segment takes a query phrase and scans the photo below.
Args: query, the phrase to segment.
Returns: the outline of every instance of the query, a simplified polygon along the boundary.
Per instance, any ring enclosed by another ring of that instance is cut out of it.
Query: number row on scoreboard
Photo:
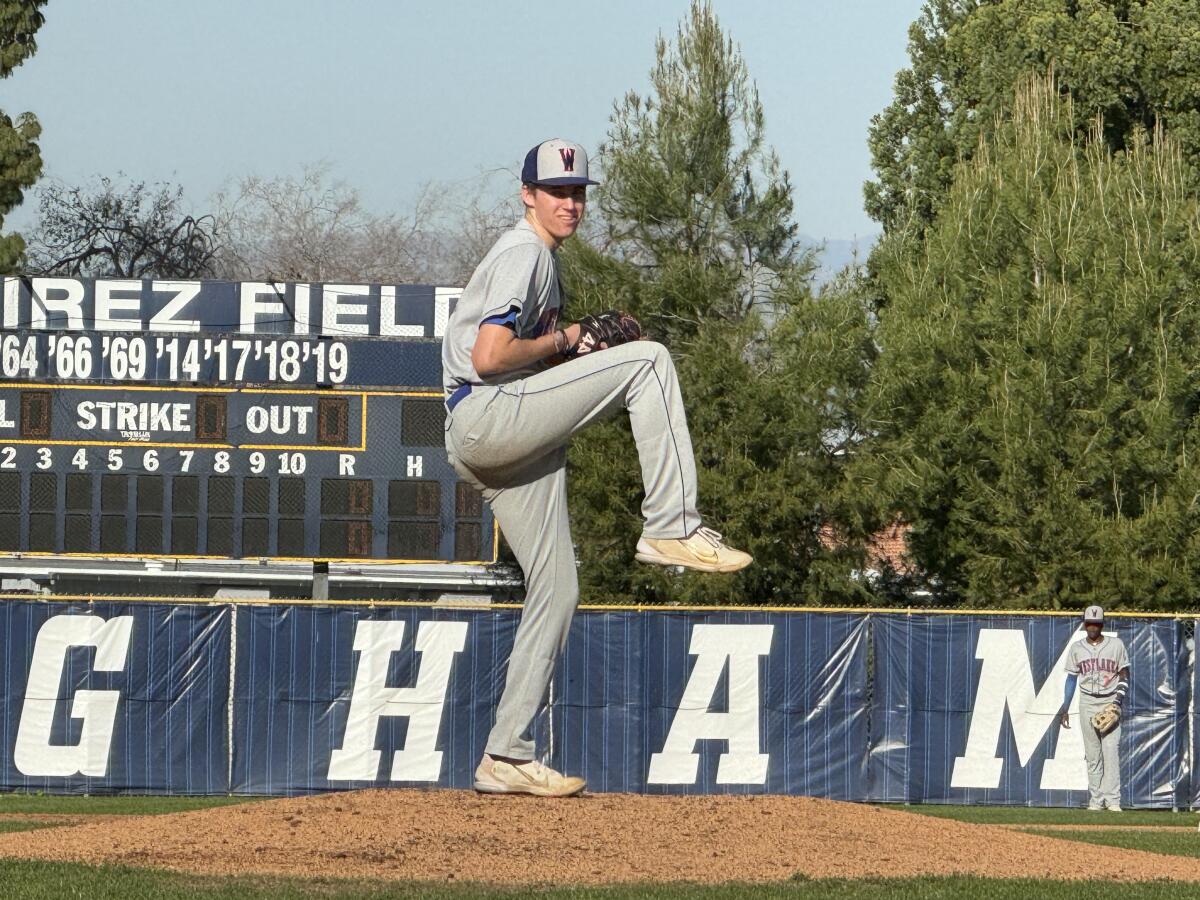
[[[456,483],[453,510],[442,511],[441,482],[408,480],[321,479],[178,475],[140,475],[32,472],[27,479],[20,473],[0,472],[0,552],[24,552],[201,556],[224,558],[363,558],[407,560],[442,560],[442,533],[453,526],[453,560],[480,561],[484,526],[481,496],[469,485]],[[386,503],[375,504],[376,492],[386,490]]]
[[[78,447],[70,448],[44,446],[35,448],[36,459],[33,465],[42,470],[50,470],[62,459],[69,459],[69,465],[83,472],[98,467],[115,473],[129,467],[151,473],[156,472],[168,456],[177,463],[176,468],[180,473],[189,473],[197,470],[196,460],[197,452],[187,448],[169,450],[114,447],[103,449]],[[247,452],[245,458],[251,474],[303,475],[307,468],[308,457],[304,452],[294,451],[254,451]],[[232,462],[231,451],[219,450],[212,453],[208,468],[212,473],[223,474],[231,472]],[[0,470],[16,470],[20,468],[17,447],[0,445]]]

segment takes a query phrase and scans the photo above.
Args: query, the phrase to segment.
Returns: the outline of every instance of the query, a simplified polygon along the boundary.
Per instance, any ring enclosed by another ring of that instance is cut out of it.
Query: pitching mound
[[[470,792],[373,790],[262,802],[176,814],[124,818],[118,826],[106,821],[0,835],[0,856],[128,865],[207,874],[257,874],[506,883],[589,884],[638,881],[783,881],[798,873],[814,877],[845,877],[968,874],[992,877],[1088,879],[1099,875],[1076,843],[856,804],[790,797],[668,797],[606,794],[565,800],[478,796]],[[1121,880],[1200,880],[1196,860],[1104,847],[1104,877]]]

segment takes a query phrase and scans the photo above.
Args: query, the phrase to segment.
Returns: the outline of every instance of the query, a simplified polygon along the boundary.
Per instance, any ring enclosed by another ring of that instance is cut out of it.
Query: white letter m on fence
[[[1024,632],[1013,629],[982,629],[979,634],[975,657],[983,662],[964,755],[955,759],[951,779],[951,788],[999,788],[1005,759],[998,754],[1002,721],[1006,708],[1010,716],[1020,765],[1026,766],[1050,727],[1056,727],[1067,674],[1063,667],[1069,643],[1058,657],[1040,691],[1036,691]],[[1059,731],[1054,756],[1044,763],[1040,785],[1041,789],[1079,790],[1088,787],[1081,736],[1081,722],[1075,728]],[[1078,695],[1076,691],[1069,708],[1072,717],[1078,720]],[[1071,642],[1084,636],[1080,630]]]

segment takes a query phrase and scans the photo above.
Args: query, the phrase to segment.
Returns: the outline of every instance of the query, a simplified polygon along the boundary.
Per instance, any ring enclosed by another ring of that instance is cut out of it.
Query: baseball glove
[[[1110,703],[1092,716],[1091,721],[1092,725],[1101,736],[1105,735],[1112,731],[1119,724],[1120,718],[1120,707],[1115,703]]]
[[[564,354],[568,359],[638,340],[642,338],[642,329],[637,319],[627,313],[616,310],[609,310],[598,314],[586,316],[579,321],[580,331],[579,340]]]

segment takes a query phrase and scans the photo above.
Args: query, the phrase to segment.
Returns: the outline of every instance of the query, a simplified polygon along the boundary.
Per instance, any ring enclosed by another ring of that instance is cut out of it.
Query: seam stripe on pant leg
[[[682,464],[682,457],[675,436],[664,386],[652,360],[634,359],[615,362],[603,368],[583,373],[577,377],[561,383],[530,391],[522,391],[523,395],[534,396],[568,386],[584,380],[589,376],[603,373],[627,364],[645,364],[650,366],[658,385],[672,444],[675,450],[676,460],[679,471],[681,490],[685,491],[681,497],[682,520],[684,525],[684,533],[681,537],[686,538],[690,533],[687,523],[686,487]]]

